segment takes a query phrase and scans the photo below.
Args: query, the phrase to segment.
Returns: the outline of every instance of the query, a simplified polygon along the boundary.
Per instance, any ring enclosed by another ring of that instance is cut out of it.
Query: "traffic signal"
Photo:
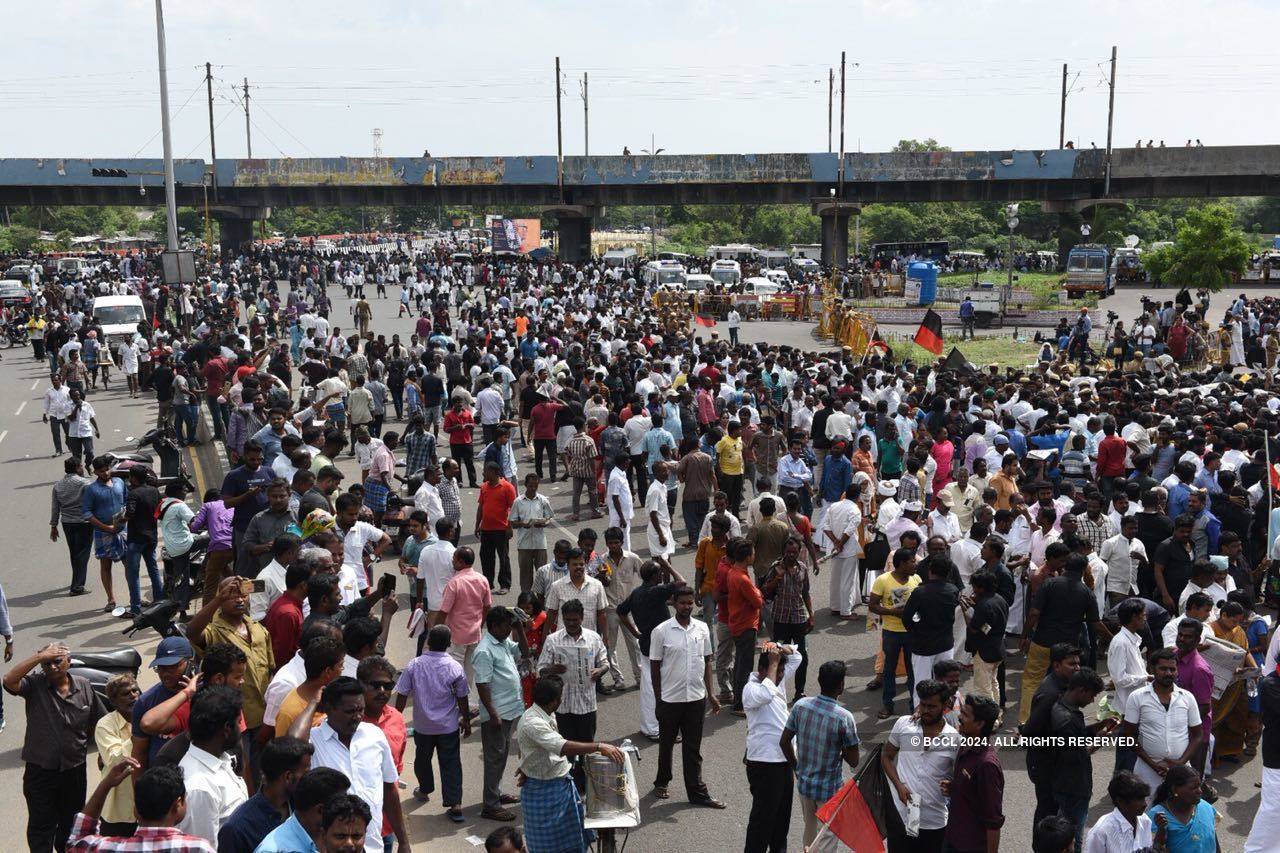
[[[95,168],[91,169],[92,176],[96,177],[119,178],[124,178],[128,177],[128,173],[126,169],[110,168]]]

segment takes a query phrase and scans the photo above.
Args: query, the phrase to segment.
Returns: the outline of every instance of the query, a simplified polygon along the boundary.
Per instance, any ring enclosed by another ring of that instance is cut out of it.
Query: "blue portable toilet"
[[[939,269],[935,263],[926,261],[915,261],[908,266],[907,278],[919,281],[919,295],[918,304],[922,306],[931,305],[936,301]]]

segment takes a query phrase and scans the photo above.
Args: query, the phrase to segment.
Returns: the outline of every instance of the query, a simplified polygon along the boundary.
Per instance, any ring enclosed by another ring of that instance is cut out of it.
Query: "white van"
[[[665,286],[669,288],[676,288],[683,287],[686,275],[685,267],[675,260],[669,261],[651,261],[646,263],[642,271],[642,280],[645,285],[652,287]]]
[[[790,256],[786,252],[778,250],[763,250],[758,253],[758,259],[762,267],[768,269],[778,269],[786,266],[790,260]]]
[[[714,260],[711,266],[710,277],[721,284],[727,286],[737,285],[742,279],[741,264],[735,260]]]
[[[57,262],[57,273],[59,277],[67,277],[78,280],[91,273],[93,266],[87,259],[80,257],[62,257]]]
[[[93,299],[92,314],[95,323],[101,327],[107,343],[116,343],[132,339],[138,330],[138,324],[146,321],[146,314],[141,298],[136,295],[100,296]]]
[[[767,269],[762,272],[762,276],[772,282],[782,287],[788,287],[791,283],[790,276],[782,269]]]
[[[687,274],[684,285],[685,289],[689,291],[704,292],[708,290],[715,280],[712,276],[704,274]]]
[[[743,282],[741,293],[755,295],[760,297],[764,297],[776,295],[781,289],[779,285],[767,278],[761,277],[752,277]]]
[[[819,273],[820,271],[820,264],[815,260],[805,257],[795,257],[792,262],[793,268],[802,276]]]
[[[635,248],[628,247],[607,250],[602,257],[604,263],[606,267],[629,267],[636,262],[637,252]]]

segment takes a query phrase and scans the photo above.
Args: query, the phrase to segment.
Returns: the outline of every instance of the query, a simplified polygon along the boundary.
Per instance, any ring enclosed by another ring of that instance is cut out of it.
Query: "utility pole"
[[[559,194],[559,200],[563,203],[564,199],[563,176],[563,149],[561,113],[560,57],[556,56],[555,61],[555,87],[557,134],[557,182]]]
[[[1067,93],[1068,64],[1064,63],[1062,69],[1062,81],[1060,111],[1060,122],[1059,149],[1064,148],[1065,142],[1065,116]]]
[[[834,69],[829,67],[828,111],[828,153],[832,153],[833,125],[833,104],[834,82]]]
[[[156,0],[155,7],[156,17],[160,102],[162,117],[162,139],[167,221],[167,250],[175,253],[178,249],[178,241],[176,211],[176,193],[171,138],[169,102],[168,96],[166,46],[162,0]]]
[[[845,51],[841,51],[840,77],[841,86],[840,91],[840,122],[839,145],[838,188],[837,197],[838,201],[843,201],[845,177],[845,122],[846,80],[846,64]]]
[[[250,121],[250,103],[249,86],[246,78],[244,78],[243,85],[243,99],[245,115],[245,122],[247,153],[247,159],[252,159],[252,151]]]
[[[584,157],[589,157],[589,114],[588,91],[588,73],[584,71],[581,83],[581,94],[584,110]]]
[[[1108,113],[1104,191],[1104,197],[1110,197],[1110,186],[1112,162],[1112,139],[1114,112],[1117,49],[1113,46],[1111,52]]]
[[[211,151],[212,176],[213,194],[216,203],[217,197],[217,181],[216,150],[212,86],[211,63],[206,62],[206,77],[208,106],[209,128]]]

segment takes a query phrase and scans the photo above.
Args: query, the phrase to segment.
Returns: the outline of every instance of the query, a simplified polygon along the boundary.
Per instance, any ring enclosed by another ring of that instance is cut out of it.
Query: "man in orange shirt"
[[[509,513],[516,499],[516,488],[507,480],[503,479],[496,463],[486,463],[483,473],[484,480],[480,487],[475,518],[475,531],[480,543],[480,556],[483,574],[497,595],[505,594],[510,587],[512,579],[509,551],[509,541],[512,535],[509,519]],[[499,564],[497,582],[495,587],[494,566],[495,556]]]
[[[989,484],[996,492],[995,509],[1010,509],[1010,498],[1019,491],[1016,480],[1018,465],[1017,456],[1011,452],[1007,452],[1003,458],[1000,469],[996,474],[991,477]]]
[[[748,680],[755,657],[755,646],[760,620],[760,610],[763,603],[763,597],[749,572],[754,550],[746,539],[736,538],[727,543],[726,553],[728,573],[726,584],[729,633],[733,640],[735,655],[733,674],[733,687],[734,701],[731,711],[737,716],[745,717],[742,701],[742,692]]]

